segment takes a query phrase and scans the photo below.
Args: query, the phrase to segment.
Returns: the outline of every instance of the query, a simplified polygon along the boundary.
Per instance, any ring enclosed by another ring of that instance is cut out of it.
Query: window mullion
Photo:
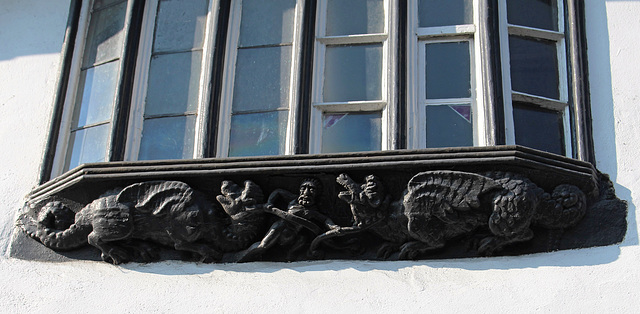
[[[141,141],[144,116],[144,104],[147,91],[148,75],[152,50],[156,17],[159,0],[150,0],[146,2],[146,10],[143,18],[138,55],[138,59],[136,65],[135,81],[133,90],[132,103],[130,111],[129,125],[126,148],[125,160],[137,160]]]
[[[510,67],[509,40],[509,36],[507,18],[507,11],[506,0],[500,0],[498,3],[497,13],[498,19],[498,35],[501,71],[500,73],[502,78],[502,89],[503,105],[502,109],[504,116],[504,130],[505,144],[510,145],[515,145],[515,129],[513,116],[512,99],[512,91]]]
[[[294,115],[293,122],[293,132],[292,137],[294,154],[308,154],[310,149],[309,144],[312,94],[313,70],[314,63],[315,31],[317,0],[305,0],[301,20],[300,36],[298,35],[300,51],[298,55],[299,64],[298,77],[298,86],[294,87],[298,89],[297,103],[295,107],[292,111]]]
[[[212,70],[215,65],[215,61],[216,52],[214,48],[217,30],[219,14],[219,0],[210,0],[209,7],[205,29],[202,59],[202,68],[199,87],[200,91],[198,99],[198,115],[196,119],[196,123],[194,145],[194,158],[203,158],[208,157],[208,146],[210,142],[210,132],[209,121],[211,121],[212,111],[212,100],[210,96],[213,88],[211,83],[213,76]]]
[[[112,126],[109,144],[108,161],[119,161],[124,159],[126,139],[128,126],[129,111],[131,106],[131,99],[137,52],[139,44],[140,32],[142,25],[141,17],[144,10],[144,0],[130,0],[127,5],[127,11],[123,33],[124,39],[124,47],[120,69],[119,82],[115,97],[116,100],[112,117]]]
[[[499,15],[497,2],[490,0],[479,0],[478,9],[478,18],[477,22],[478,26],[477,39],[478,37],[480,60],[476,65],[481,72],[481,88],[482,92],[484,123],[484,136],[485,144],[489,146],[506,144],[505,121],[502,74],[502,66],[499,29]]]
[[[242,12],[241,1],[236,1],[230,5],[229,11],[227,32],[226,37],[226,47],[222,47],[218,46],[218,49],[225,49],[224,62],[224,74],[222,78],[221,96],[220,101],[218,117],[216,123],[217,134],[216,157],[228,157],[231,119],[231,107],[235,74],[237,55],[237,50],[239,39],[241,18]]]

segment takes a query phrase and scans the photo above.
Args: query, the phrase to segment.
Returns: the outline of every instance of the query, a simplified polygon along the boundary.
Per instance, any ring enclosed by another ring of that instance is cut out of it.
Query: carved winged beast
[[[379,179],[370,175],[362,185],[357,184],[345,174],[339,176],[336,181],[348,190],[339,193],[339,198],[350,204],[354,218],[354,226],[330,231],[318,237],[312,244],[312,251],[325,239],[369,229],[388,242],[378,250],[379,257],[386,258],[399,249],[399,259],[414,259],[427,252],[444,246],[448,240],[471,233],[480,228],[487,228],[492,234],[479,242],[478,252],[482,255],[491,255],[509,244],[529,240],[534,236],[530,226],[534,224],[553,229],[565,228],[574,225],[583,217],[586,210],[586,195],[573,185],[559,185],[550,195],[526,178],[515,174],[500,172],[488,173],[483,175],[456,171],[430,171],[417,174],[409,181],[402,200],[390,203]]]
[[[217,199],[222,208],[207,201],[205,197],[191,188],[186,183],[175,181],[152,181],[130,185],[118,192],[98,198],[74,214],[72,201],[54,199],[46,203],[35,220],[27,208],[20,216],[19,223],[28,235],[40,241],[46,246],[56,250],[68,250],[89,244],[101,250],[103,260],[117,264],[131,260],[134,255],[146,262],[155,259],[153,250],[142,241],[153,242],[174,248],[180,251],[188,251],[198,254],[202,261],[208,262],[220,259],[223,252],[237,251],[254,242],[263,228],[264,214],[259,207],[263,200],[262,190],[251,181],[245,181],[243,188],[229,181],[224,181]]]

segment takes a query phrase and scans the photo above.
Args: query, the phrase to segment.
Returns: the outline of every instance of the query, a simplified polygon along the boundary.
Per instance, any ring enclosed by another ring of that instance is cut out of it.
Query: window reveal
[[[392,149],[403,146],[390,140],[399,132],[408,132],[407,148],[520,144],[564,155],[573,155],[565,43],[563,2],[525,0],[500,2],[498,25],[502,66],[494,67],[503,75],[506,141],[492,139],[490,119],[494,118],[484,95],[489,93],[483,76],[487,68],[481,37],[488,31],[479,20],[492,8],[483,1],[399,0],[316,1],[314,23],[307,23],[309,7],[304,0],[257,1],[253,0],[231,1],[226,47],[215,46],[213,39],[224,20],[217,21],[224,0],[198,1],[147,0],[139,48],[125,40],[130,21],[141,17],[131,10],[135,1],[96,1],[86,13],[86,44],[79,40],[74,54],[82,57],[76,72],[77,84],[71,80],[67,108],[67,122],[62,123],[53,176],[88,161],[175,159],[207,157],[206,123],[213,123],[217,133],[216,157],[294,154],[298,139],[293,135],[305,119],[295,115],[301,111],[310,116],[307,152],[311,153]],[[123,80],[122,57],[129,50],[138,56],[134,87],[126,145],[113,140],[114,112],[119,112],[118,87]],[[305,67],[313,67],[310,100],[300,99],[299,91]],[[393,117],[405,105],[408,119],[407,130],[400,129]],[[315,28],[315,44],[304,46],[302,40],[305,26]],[[211,70],[215,63],[225,64],[222,82],[212,81]],[[222,85],[222,96],[219,101],[210,97],[212,83]],[[301,55],[312,48],[314,52],[312,64],[302,63]],[[122,158],[110,153],[116,146],[126,146],[126,153]],[[225,49],[224,58],[214,59],[214,48]],[[395,86],[406,86],[408,96],[395,99],[404,93]],[[400,66],[405,64],[408,76],[398,75]],[[407,34],[398,32],[406,22]],[[396,46],[403,41],[409,42],[406,48]],[[406,20],[398,13],[406,9]],[[399,80],[406,81],[403,85],[394,84]],[[208,112],[219,107],[220,113]]]
[[[69,93],[75,94],[75,98],[69,107],[73,109],[72,117],[68,127],[68,132],[62,132],[67,137],[62,141],[66,146],[66,157],[60,159],[65,171],[84,163],[108,161],[108,148],[113,112],[122,60],[122,46],[124,39],[125,16],[127,9],[126,2],[122,1],[116,2],[96,1],[90,16],[85,45],[86,47],[82,53],[82,58],[77,85],[72,84]],[[75,88],[77,92],[71,92]]]

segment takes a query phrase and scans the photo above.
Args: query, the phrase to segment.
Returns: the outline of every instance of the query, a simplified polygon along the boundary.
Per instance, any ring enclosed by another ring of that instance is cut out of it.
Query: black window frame
[[[565,34],[569,93],[570,121],[572,132],[573,158],[595,164],[590,107],[584,10],[585,2],[576,0],[564,0]],[[480,18],[477,26],[489,31],[479,32],[480,54],[486,61],[481,69],[485,86],[484,95],[487,128],[493,131],[488,136],[490,146],[506,145],[504,101],[502,82],[502,64],[500,53],[499,22],[499,0],[480,0]],[[125,45],[122,69],[117,91],[117,100],[114,111],[108,156],[108,161],[122,161],[124,157],[133,83],[145,0],[128,0],[127,7],[130,18],[125,21]],[[299,97],[296,112],[298,119],[294,133],[294,154],[309,154],[310,114],[317,0],[304,0],[301,50],[299,76]],[[74,49],[77,39],[81,8],[84,0],[71,0],[68,19],[62,49],[63,55],[57,89],[54,98],[53,113],[39,180],[41,184],[51,180],[54,160],[60,132]],[[206,116],[204,158],[216,158],[217,136],[217,123],[220,111],[223,75],[230,8],[232,0],[220,0],[218,4],[218,17],[215,38],[213,57],[208,116]],[[397,0],[398,29],[395,48],[398,57],[396,71],[396,104],[397,113],[394,118],[397,132],[391,134],[395,149],[407,149],[407,138],[407,29],[408,0]]]

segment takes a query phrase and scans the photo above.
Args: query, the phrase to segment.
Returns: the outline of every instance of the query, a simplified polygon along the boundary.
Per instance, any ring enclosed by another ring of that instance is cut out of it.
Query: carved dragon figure
[[[386,258],[399,249],[399,259],[414,259],[427,252],[444,246],[448,240],[471,233],[480,228],[486,228],[492,234],[479,242],[478,252],[483,255],[491,255],[509,244],[529,240],[534,236],[530,226],[536,224],[546,228],[557,229],[573,226],[583,217],[586,210],[586,195],[573,185],[560,185],[550,194],[543,191],[528,179],[514,174],[500,172],[488,173],[483,175],[456,171],[428,171],[416,175],[409,181],[402,200],[390,203],[389,196],[385,194],[380,179],[370,175],[362,185],[356,183],[344,173],[339,176],[336,181],[348,190],[339,193],[338,197],[350,204],[355,225],[331,230],[317,237],[311,245],[310,251],[316,250],[322,241],[334,237],[370,230],[388,242],[378,250],[379,257]]]
[[[229,181],[224,181],[217,199],[221,207],[211,203],[201,194],[195,191],[185,183],[176,181],[152,181],[129,185],[117,193],[111,193],[95,200],[78,211],[79,205],[68,200],[58,199],[48,199],[35,220],[28,207],[20,214],[19,223],[28,235],[40,241],[46,246],[56,250],[68,250],[89,244],[101,250],[103,260],[117,264],[131,260],[135,256],[145,261],[155,260],[154,251],[143,241],[148,241],[175,248],[176,250],[196,253],[205,263],[220,259],[223,253],[243,249],[256,240],[264,230],[264,212],[261,207],[263,196],[261,189],[251,181],[245,181],[243,188]]]

